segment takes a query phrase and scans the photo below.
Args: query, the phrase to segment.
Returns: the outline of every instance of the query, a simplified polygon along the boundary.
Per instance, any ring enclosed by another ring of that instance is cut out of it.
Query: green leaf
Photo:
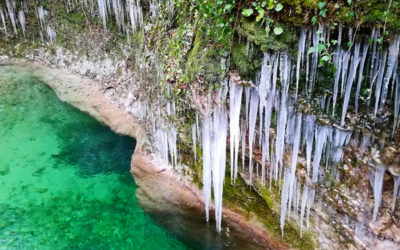
[[[256,19],[257,22],[261,20],[264,16],[264,10],[260,8],[256,11],[258,11],[258,15]]]
[[[338,41],[334,39],[335,40],[331,40],[332,44],[335,45],[336,45]]]
[[[318,8],[321,9],[325,7],[326,3],[324,2],[319,2],[318,4]]]
[[[232,10],[233,6],[232,4],[227,4],[226,6],[225,4],[224,10],[228,12],[230,12]]]
[[[252,15],[253,13],[253,9],[243,9],[242,11],[242,15],[246,17],[248,17]]]
[[[326,45],[324,44],[318,44],[318,52],[321,52],[325,50],[326,49]]]
[[[311,54],[315,52],[315,51],[314,47],[310,47],[308,51],[308,54]]]
[[[279,12],[283,9],[283,5],[279,3],[275,6],[277,7],[274,9],[278,12]]]
[[[313,16],[311,20],[311,21],[314,26],[317,22],[317,17],[315,16]]]
[[[325,62],[329,61],[330,60],[330,56],[328,55],[326,55],[322,57],[321,60]]]
[[[274,2],[274,0],[269,0],[268,9],[273,9],[275,5]]]
[[[283,33],[283,28],[281,27],[275,27],[273,31],[275,35],[279,35]]]
[[[265,1],[263,1],[261,6],[264,8],[267,4],[267,2]]]

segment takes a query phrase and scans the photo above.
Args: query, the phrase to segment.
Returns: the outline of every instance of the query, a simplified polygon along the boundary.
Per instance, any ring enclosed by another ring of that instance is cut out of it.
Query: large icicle
[[[341,70],[342,65],[342,61],[343,51],[341,47],[342,36],[343,28],[343,27],[340,23],[338,31],[338,35],[336,51],[334,55],[334,60],[333,60],[336,70],[334,84],[333,102],[332,109],[332,116],[336,115],[335,114],[336,103],[337,99],[339,84],[339,78]]]
[[[399,121],[400,109],[400,85],[399,78],[397,73],[396,71],[395,82],[395,91],[394,110],[394,118],[392,131],[392,135],[393,137],[398,126]]]
[[[377,218],[378,213],[380,205],[381,205],[382,198],[382,194],[383,180],[385,172],[385,168],[384,166],[380,166],[378,165],[375,170],[373,186],[374,198],[373,221],[374,219],[374,222]]]
[[[254,135],[256,122],[258,107],[259,101],[259,97],[257,89],[253,88],[252,87],[251,92],[249,115],[249,164],[250,184],[252,184],[253,170],[253,163],[252,159],[253,157],[252,152],[253,154],[253,149]]]
[[[355,111],[357,116],[358,114],[359,95],[360,94],[362,79],[363,81],[363,74],[365,63],[367,57],[369,45],[368,46],[368,41],[365,41],[363,47],[363,49],[360,64],[358,76],[356,92],[355,97]]]
[[[391,207],[391,212],[393,213],[395,210],[396,202],[397,198],[400,185],[400,176],[393,176],[394,184],[394,188]]]
[[[225,174],[226,156],[226,148],[227,128],[228,124],[227,117],[227,112],[225,107],[214,107],[213,127],[212,148],[211,154],[212,166],[212,175],[214,196],[216,225],[217,231],[221,231],[222,211],[223,187]]]
[[[296,128],[295,128],[292,153],[292,158],[290,171],[285,171],[284,178],[284,183],[283,188],[281,194],[281,205],[280,224],[282,235],[284,234],[284,224],[287,210],[291,211],[290,210],[293,194],[294,196],[295,190],[296,180],[295,175],[298,155],[300,147],[301,125],[302,116],[301,113],[297,116],[296,123]]]
[[[399,53],[400,35],[396,35],[391,41],[391,43],[389,49],[388,60],[387,64],[388,64],[385,76],[383,82],[383,84],[380,99],[380,109],[382,109],[384,104],[385,104],[386,99],[390,80],[391,80],[393,75],[397,70],[397,63],[399,55]]]
[[[2,21],[3,28],[3,32],[4,32],[6,37],[8,36],[6,24],[5,15],[3,10],[0,6],[0,17]]]
[[[392,214],[396,208],[396,203],[397,197],[399,193],[400,181],[400,176],[393,176],[393,183],[394,181],[393,189],[392,206]]]
[[[24,11],[20,10],[18,13],[18,19],[20,23],[23,33],[23,34],[25,37],[26,25],[25,15]]]
[[[213,189],[216,225],[217,231],[221,231],[222,211],[222,207],[223,187],[225,174],[226,156],[226,144],[228,124],[228,120],[226,108],[223,106],[215,106],[212,115],[207,115],[204,119],[202,125],[202,138],[203,160],[203,190],[205,197],[206,220],[209,220],[209,209],[211,198],[211,186]]]
[[[289,86],[290,64],[290,59],[286,53],[281,55],[280,66],[281,91],[279,111],[278,113],[277,130],[276,142],[275,149],[276,147],[275,157],[274,172],[274,176],[275,180],[278,179],[278,171],[283,165],[284,142],[285,136],[286,127],[287,119],[287,107],[288,109],[287,101],[287,97]]]
[[[240,126],[239,128],[241,103],[242,93],[243,87],[231,81],[230,84],[230,112],[229,110],[230,118],[229,124],[230,130],[230,151],[231,177],[231,181],[235,182],[237,177],[238,167],[239,146],[240,136]]]
[[[212,126],[211,118],[210,116],[206,116],[203,121],[202,124],[202,144],[203,166],[203,191],[205,202],[206,219],[208,222],[209,218],[209,208],[211,200],[211,178],[212,174],[211,173],[212,169],[211,154],[211,130],[210,130]]]
[[[17,35],[17,24],[15,16],[14,7],[12,3],[11,4],[10,0],[6,0],[6,4],[9,16],[11,20],[12,26],[15,34]]]
[[[105,30],[107,27],[107,0],[97,0],[99,9],[99,13],[100,17],[102,20],[104,28]]]
[[[193,152],[195,161],[197,162],[197,148],[196,150],[197,143],[196,141],[197,137],[197,133],[196,128],[197,130],[196,124],[193,124],[192,127],[192,140]]]
[[[307,173],[310,174],[311,165],[312,151],[313,147],[314,131],[315,121],[315,117],[310,115],[306,117],[305,135],[306,147],[306,165]]]
[[[382,87],[382,83],[383,77],[384,75],[388,52],[386,49],[383,53],[383,57],[380,61],[379,72],[378,70],[376,79],[375,96],[375,101],[374,112],[374,116],[376,116],[380,102],[379,101],[380,96]],[[372,94],[372,91],[369,93]]]
[[[300,35],[298,49],[297,61],[296,68],[296,88],[295,97],[297,101],[298,92],[298,88],[300,77],[300,73],[301,63],[303,60],[305,49],[305,44],[306,39],[307,31],[306,29],[302,29]]]
[[[351,64],[350,69],[350,71],[348,75],[343,104],[341,120],[341,126],[343,126],[345,122],[345,118],[347,113],[348,103],[349,103],[352,86],[356,75],[356,70],[360,61],[359,54],[360,48],[360,44],[358,41],[355,45],[354,49],[354,53]]]
[[[143,22],[143,18],[141,6],[139,0],[128,0],[127,3],[127,9],[129,10],[129,14],[131,25],[131,26],[133,33],[136,29],[138,27],[142,26]]]
[[[155,136],[157,148],[159,153],[160,153],[163,164],[168,164],[168,141],[167,134],[165,130],[161,128],[158,128],[156,131]]]

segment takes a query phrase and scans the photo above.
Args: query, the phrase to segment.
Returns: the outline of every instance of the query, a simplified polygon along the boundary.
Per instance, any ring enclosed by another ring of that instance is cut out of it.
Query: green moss
[[[243,43],[237,42],[234,46],[232,50],[232,56],[233,68],[238,70],[240,75],[246,78],[250,78],[254,77],[255,73],[260,69],[262,61],[262,52],[258,48],[258,46],[252,46],[252,44],[243,42]]]
[[[227,174],[225,178],[224,191],[224,204],[228,207],[233,205],[243,209],[250,215],[256,216],[269,230],[269,232],[277,238],[281,238],[281,234],[279,222],[279,214],[274,211],[273,207],[277,207],[279,203],[279,191],[277,187],[273,189],[272,193],[266,188],[262,189],[262,197],[246,185],[244,181],[241,177],[238,178],[235,185],[231,185],[230,176]],[[300,237],[299,228],[292,223],[285,223],[285,233],[282,239],[285,242],[289,243],[292,247],[300,249],[315,249],[315,244],[311,234],[305,233],[301,239]]]
[[[253,22],[249,21],[243,19],[240,26],[237,29],[238,34],[245,37],[246,39],[260,47],[261,51],[274,50],[274,51],[291,50],[292,46],[295,42],[297,36],[291,30],[288,26],[281,25],[284,31],[281,35],[275,35],[272,33],[267,34],[266,30],[258,23],[254,21]]]
[[[204,77],[205,82],[211,84],[219,82],[225,72],[225,71],[221,62],[221,51],[217,44],[208,45],[204,41],[204,37],[201,32],[197,32],[192,49],[189,53],[187,59],[185,71],[186,81],[191,82],[195,80],[200,76]]]

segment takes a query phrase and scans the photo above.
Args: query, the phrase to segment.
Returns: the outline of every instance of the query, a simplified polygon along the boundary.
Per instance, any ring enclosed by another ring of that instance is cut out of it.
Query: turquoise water
[[[159,226],[138,206],[135,196],[136,187],[129,171],[130,159],[136,143],[133,139],[117,135],[87,115],[58,100],[54,92],[39,80],[22,70],[14,67],[0,67],[0,249],[183,249],[184,245],[167,231]]]

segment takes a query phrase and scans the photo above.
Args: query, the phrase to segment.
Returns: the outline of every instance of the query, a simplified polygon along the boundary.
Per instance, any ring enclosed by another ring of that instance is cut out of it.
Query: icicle
[[[397,71],[397,64],[399,53],[400,36],[396,35],[392,40],[389,48],[388,61],[387,63],[388,65],[384,79],[384,82],[382,88],[380,99],[380,109],[382,109],[385,103],[387,95],[389,83],[392,77],[393,73]]]
[[[392,137],[393,137],[398,126],[399,121],[400,109],[400,85],[399,78],[397,73],[395,73],[395,84],[396,88],[395,92],[394,109],[394,118],[392,132]]]
[[[262,137],[263,120],[264,114],[263,116],[264,109],[269,109],[266,107],[268,100],[267,101],[268,95],[269,90],[270,92],[271,87],[272,69],[273,65],[272,63],[274,58],[272,56],[272,61],[270,54],[266,53],[264,55],[263,62],[260,74],[260,81],[258,86],[260,105],[259,103],[259,108],[260,112],[259,119],[260,124],[259,127],[259,145],[262,145],[263,140]]]
[[[26,24],[25,15],[23,11],[21,9],[18,14],[18,18],[23,32],[24,37],[25,36]]]
[[[47,13],[46,9],[45,11],[43,7],[44,6],[39,6],[38,9],[38,15],[41,28],[43,31],[45,28],[45,16]]]
[[[102,20],[104,28],[105,30],[107,27],[107,0],[97,0],[99,9],[99,13],[100,17]]]
[[[116,19],[117,26],[120,31],[123,30],[124,22],[124,11],[123,6],[120,0],[112,0],[112,7],[114,11],[115,21]]]
[[[292,158],[291,165],[290,180],[289,201],[289,212],[292,201],[291,197],[292,198],[295,193],[296,183],[296,179],[295,175],[296,171],[297,161],[300,148],[301,134],[301,129],[302,115],[300,112],[297,117],[296,126],[293,143]]]
[[[341,120],[341,126],[343,126],[345,122],[345,119],[347,112],[348,105],[350,97],[351,89],[355,78],[356,72],[356,70],[360,61],[359,54],[360,47],[360,43],[358,41],[355,45],[354,49],[354,53],[351,65],[349,74],[348,75],[345,93],[343,105]]]
[[[314,116],[307,116],[306,119],[306,136],[305,134],[306,142],[306,164],[307,174],[310,174],[311,162],[312,153],[313,145],[314,134],[315,118]]]
[[[286,213],[287,207],[287,202],[289,194],[289,187],[290,183],[289,178],[290,180],[290,174],[288,170],[285,170],[284,177],[284,182],[281,195],[281,201],[280,208],[281,206],[280,213],[281,213],[280,218],[280,225],[282,236],[284,235],[284,226]]]
[[[2,21],[3,27],[3,31],[6,37],[8,36],[6,24],[5,17],[5,15],[3,10],[0,6],[0,16]]]
[[[363,47],[363,48],[360,65],[358,76],[357,86],[356,90],[355,101],[355,108],[356,116],[358,116],[358,111],[359,95],[361,88],[361,84],[363,79],[363,75],[364,67],[366,59],[368,52],[368,48],[369,46],[367,41],[365,41]]]
[[[139,0],[132,0],[128,0],[127,3],[127,9],[129,9],[129,14],[131,25],[132,30],[134,33],[137,27],[141,27],[143,23],[143,18],[142,11]]]
[[[374,177],[373,188],[374,196],[374,200],[373,219],[375,221],[377,219],[378,211],[381,204],[382,198],[382,192],[383,180],[385,172],[385,170],[384,166],[376,166]]]
[[[210,130],[212,125],[211,122],[211,117],[207,116],[203,121],[202,124],[202,144],[203,166],[203,191],[205,202],[206,220],[209,221],[209,209],[211,198],[211,173],[212,169],[211,154],[211,132]]]
[[[342,68],[342,61],[343,51],[338,44],[337,50],[336,50],[334,62],[336,70],[335,74],[334,87],[333,99],[332,112],[332,116],[336,115],[335,114],[336,105],[338,93],[339,83],[340,76]],[[341,31],[341,29],[338,30]]]
[[[218,232],[221,231],[222,210],[223,187],[225,174],[226,156],[226,148],[227,128],[228,124],[227,119],[227,113],[224,107],[214,107],[213,134],[213,138],[211,155],[212,165],[212,174],[214,197],[215,207],[215,211],[216,227]]]
[[[47,32],[47,37],[51,44],[52,43],[55,41],[56,36],[56,32],[49,26],[48,25],[46,30]]]
[[[385,71],[386,60],[387,56],[387,50],[385,50],[383,54],[383,59],[382,57],[381,61],[378,74],[377,76],[375,92],[375,99],[374,116],[376,117],[377,112],[378,110],[379,100],[381,92],[383,76]],[[371,93],[372,95],[372,90]]]
[[[298,93],[298,88],[300,77],[300,71],[301,63],[303,59],[305,50],[305,44],[307,31],[306,29],[302,29],[300,35],[298,48],[298,52],[296,68],[296,88],[295,97],[297,101]]]
[[[155,135],[157,148],[159,153],[160,153],[162,160],[164,164],[168,164],[168,143],[167,134],[165,130],[160,128],[158,128]]]
[[[367,147],[370,143],[370,135],[366,134],[368,135],[363,135],[359,148],[359,152],[360,156],[363,156],[365,151],[367,148]]]
[[[10,17],[13,28],[15,35],[17,35],[17,25],[15,17],[14,8],[13,4],[9,2],[11,1],[10,0],[6,0],[6,4],[9,16]]]
[[[309,186],[305,185],[303,187],[302,199],[301,203],[300,220],[300,235],[302,238],[303,226],[303,221],[305,213],[307,202],[308,204],[308,187]]]
[[[295,180],[295,175],[298,155],[300,146],[301,126],[301,121],[302,117],[301,112],[297,117],[296,126],[294,135],[294,140],[292,154],[291,168],[290,171],[285,171],[284,179],[284,183],[281,195],[281,208],[280,223],[282,235],[284,234],[284,224],[286,215],[287,207],[290,212],[292,200],[296,183]]]
[[[264,187],[265,185],[265,177],[266,179],[265,166],[266,158],[268,149],[267,146],[268,145],[266,141],[265,142],[265,138],[262,143],[262,157],[261,164],[262,170],[261,183]]]
[[[400,185],[400,176],[393,176],[394,184],[394,188],[391,207],[391,212],[393,213],[395,211],[395,207],[397,198]]]
[[[269,151],[269,142],[270,128],[272,112],[273,102],[273,97],[271,91],[268,95],[267,100],[267,104],[265,109],[264,128],[265,144],[266,150],[266,154],[265,156],[268,161],[270,160]]]
[[[242,171],[244,171],[245,165],[245,161],[246,155],[245,150],[246,152],[246,130],[247,124],[245,120],[242,120],[241,123],[241,139],[242,157]]]
[[[312,183],[316,183],[318,179],[320,163],[322,155],[323,150],[326,142],[329,131],[329,127],[319,126],[318,131],[315,135],[315,139],[316,141],[314,155],[313,160]]]
[[[245,90],[245,114],[246,122],[248,122],[249,104],[250,100],[250,92],[251,88],[250,87],[246,87]]]
[[[227,112],[224,106],[221,107],[217,106],[213,108],[213,116],[206,116],[203,122],[202,132],[203,138],[202,137],[203,157],[203,190],[205,197],[206,220],[209,220],[209,207],[211,199],[211,183],[213,189],[215,208],[216,227],[218,232],[221,230],[222,212],[222,207],[223,187],[225,174],[226,156],[226,143],[228,123],[227,116]]]
[[[197,156],[196,143],[197,145],[196,140],[197,137],[196,136],[197,131],[196,130],[196,124],[193,124],[192,127],[192,138],[193,150],[195,162],[197,162]]]
[[[276,145],[275,162],[274,166],[275,178],[276,180],[278,177],[278,172],[279,168],[283,166],[284,141],[285,137],[285,131],[287,120],[287,97],[289,85],[288,76],[290,74],[288,66],[290,65],[290,61],[287,54],[283,54],[281,59],[280,66],[280,72],[281,76],[280,77],[282,85],[281,88],[281,93],[279,110],[278,115],[277,128]]]
[[[177,138],[177,131],[175,127],[173,126],[169,129],[168,134],[168,144],[170,156],[171,161],[171,165],[172,163],[174,167],[175,166],[177,165],[177,155],[178,157],[176,144]]]
[[[249,164],[250,184],[252,185],[253,165],[252,159],[253,157],[252,152],[253,154],[253,148],[254,134],[256,122],[258,107],[259,99],[258,92],[254,87],[251,91],[250,105],[249,114]]]
[[[230,83],[230,110],[229,112],[230,116],[230,120],[229,124],[230,128],[230,149],[231,179],[232,183],[236,181],[238,169],[239,144],[240,138],[240,129],[239,125],[240,119],[240,113],[242,93],[243,87],[234,83],[232,80]]]
[[[335,130],[335,132],[334,139],[332,143],[331,154],[333,165],[335,165],[341,161],[343,154],[343,147],[346,143],[346,142],[350,136],[351,138],[351,133],[346,132],[338,130]]]
[[[322,32],[322,28],[321,27],[317,28],[314,28],[313,31],[313,43],[314,51],[312,55],[312,56],[311,76],[308,93],[311,94],[313,90],[314,84],[316,77],[317,73],[318,61],[319,52],[318,48],[320,39],[320,33]]]

